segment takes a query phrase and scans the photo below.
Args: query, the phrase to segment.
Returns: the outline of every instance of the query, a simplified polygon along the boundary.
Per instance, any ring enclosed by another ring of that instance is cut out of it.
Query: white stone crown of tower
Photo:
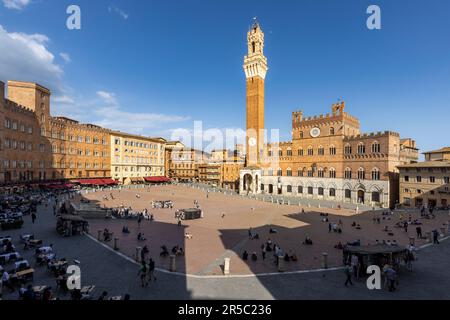
[[[255,22],[249,31],[247,36],[248,46],[248,54],[244,60],[244,70],[247,78],[258,77],[265,79],[268,70],[267,59],[264,55],[264,34],[258,22]]]

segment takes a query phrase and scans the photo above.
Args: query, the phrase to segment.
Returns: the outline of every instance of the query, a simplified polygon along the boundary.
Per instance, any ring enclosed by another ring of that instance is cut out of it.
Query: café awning
[[[166,177],[144,177],[145,181],[151,183],[162,183],[169,182],[172,180]]]

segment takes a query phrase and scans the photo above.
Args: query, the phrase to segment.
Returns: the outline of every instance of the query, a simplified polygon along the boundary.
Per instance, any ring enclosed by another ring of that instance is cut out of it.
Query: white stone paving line
[[[272,276],[278,276],[289,275],[302,274],[323,272],[327,272],[343,270],[346,268],[344,267],[332,267],[334,268],[322,269],[301,270],[295,271],[285,272],[265,273],[245,275],[226,275],[218,276],[214,275],[208,276],[202,276],[198,275],[188,274],[177,272],[172,272],[168,270],[157,268],[155,270],[162,273],[189,278],[200,279],[220,279],[243,278],[254,278]],[[136,265],[140,266],[140,264],[136,261],[122,253],[115,250],[109,246],[103,243],[94,237],[88,234],[85,235],[95,242],[99,244],[108,250],[114,253],[128,261]],[[419,247],[418,250],[421,250],[433,245],[432,243],[428,243]],[[450,239],[450,235],[439,240],[440,241],[444,241]]]

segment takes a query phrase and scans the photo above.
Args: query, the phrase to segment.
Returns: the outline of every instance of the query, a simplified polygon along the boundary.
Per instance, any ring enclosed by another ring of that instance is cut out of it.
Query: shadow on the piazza
[[[109,250],[100,250],[110,254],[112,263],[104,267],[105,271],[109,269],[113,272],[117,272],[117,279],[104,279],[105,288],[110,287],[116,290],[121,287],[130,288],[129,292],[134,292],[135,299],[192,299],[191,294],[187,287],[186,271],[187,267],[185,250],[186,246],[186,226],[173,223],[167,223],[155,220],[143,219],[139,225],[137,217],[121,218],[91,218],[87,219],[89,223],[89,241],[96,241],[109,248]],[[142,288],[139,273],[141,266],[143,248],[148,250],[144,257],[148,267],[150,257],[155,263],[157,281],[149,281],[148,287]],[[82,194],[74,198],[76,202],[82,201],[91,205],[101,207],[99,201],[85,198]],[[106,228],[112,235],[110,240],[105,242],[102,235]],[[171,215],[172,211],[160,209],[163,214]],[[99,262],[94,274],[103,268]],[[126,265],[126,270],[131,270],[127,275],[122,273]],[[97,281],[97,286],[102,287],[101,281]],[[128,229],[127,233],[122,232],[124,227]],[[101,208],[111,209],[107,205]],[[117,253],[124,255],[118,258]],[[175,265],[171,261],[175,257]],[[109,196],[109,191],[103,192]],[[138,239],[138,234],[141,234],[141,239]]]

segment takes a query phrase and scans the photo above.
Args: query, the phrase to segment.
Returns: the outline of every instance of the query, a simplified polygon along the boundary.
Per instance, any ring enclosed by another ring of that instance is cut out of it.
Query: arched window
[[[330,135],[334,135],[335,134],[335,130],[334,127],[331,127],[330,130]]]
[[[376,181],[380,180],[380,170],[377,168],[373,168],[372,171],[372,180],[376,180]]]
[[[358,154],[362,155],[365,154],[366,151],[365,146],[363,143],[360,143],[358,146]]]
[[[381,151],[381,147],[379,143],[378,142],[374,142],[372,145],[372,153],[380,153]]]
[[[282,170],[280,167],[277,171],[277,176],[281,177],[282,175]]]
[[[298,194],[303,194],[303,186],[298,186]]]
[[[301,147],[299,150],[298,148],[298,156],[303,156],[304,155],[304,151]]]
[[[310,167],[310,169],[308,169],[307,174],[308,177],[313,177],[313,171]]]
[[[288,193],[292,193],[292,186],[290,185],[287,186],[287,191]]]
[[[364,180],[365,178],[365,172],[364,168],[359,168],[358,173],[358,179],[360,180]]]
[[[336,147],[332,145],[331,147],[330,145],[329,151],[330,155],[336,155],[337,151],[336,153]]]
[[[349,189],[345,189],[345,198],[347,199],[351,199],[351,190]]]
[[[293,149],[289,148],[287,150],[287,156],[292,156],[292,150]]]
[[[380,193],[376,191],[372,192],[372,202],[380,203]]]
[[[320,178],[324,178],[324,169],[323,168],[319,168],[318,171],[318,177]]]
[[[344,178],[347,179],[351,179],[352,177],[352,172],[350,168],[346,168],[344,174]]]
[[[313,156],[314,154],[313,148],[314,147],[310,146],[308,148],[308,156]]]
[[[330,168],[329,173],[329,177],[332,178],[336,178],[336,170],[334,168]]]
[[[273,155],[272,150],[269,150],[268,152],[268,156],[271,157],[272,157],[272,153]]]
[[[324,153],[324,147],[323,146],[319,146],[318,151],[318,155],[322,155],[323,157]]]
[[[336,189],[332,188],[330,188],[329,191],[329,196],[331,197],[335,197],[336,195]]]
[[[323,187],[319,187],[318,190],[318,194],[319,196],[323,196],[324,194],[324,188]]]
[[[299,177],[303,177],[304,173],[302,168],[299,168],[297,172],[297,176]]]
[[[299,135],[300,139],[303,139],[304,135],[303,131],[300,131]]]
[[[352,148],[350,144],[346,144],[344,148],[344,151],[345,155],[351,155],[352,153]]]
[[[283,155],[283,151],[280,149],[278,152],[279,157],[282,157]]]
[[[268,171],[268,176],[273,176],[274,173],[272,168],[269,168]]]
[[[309,187],[308,188],[308,194],[312,195],[313,193],[313,187],[311,186]]]
[[[292,169],[291,168],[287,168],[286,175],[289,177],[293,176],[292,175]]]

